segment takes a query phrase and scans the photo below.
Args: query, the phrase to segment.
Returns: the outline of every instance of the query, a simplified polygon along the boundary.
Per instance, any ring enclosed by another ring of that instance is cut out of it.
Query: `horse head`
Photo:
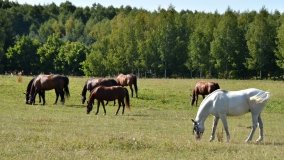
[[[29,104],[33,104],[35,101],[34,97],[30,94],[26,94],[26,99],[27,99],[29,100],[25,103]]]
[[[90,101],[88,101],[87,104],[87,114],[88,114],[92,111],[93,107],[93,103]]]
[[[26,104],[29,104],[29,93],[27,91],[26,93],[22,93],[25,95],[26,99]]]
[[[192,119],[191,119],[193,123],[193,134],[195,134],[195,136],[196,140],[200,140],[203,134],[204,131],[205,130],[200,127],[198,122]]]
[[[84,96],[82,96],[82,104],[84,104],[86,100],[86,97]]]

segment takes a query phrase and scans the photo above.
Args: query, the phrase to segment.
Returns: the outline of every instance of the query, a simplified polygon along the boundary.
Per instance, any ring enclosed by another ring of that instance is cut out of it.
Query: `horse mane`
[[[201,103],[205,103],[205,102],[210,96],[216,92],[221,92],[226,93],[229,91],[227,90],[222,89],[218,89],[212,92],[204,98],[205,99],[201,102],[200,106],[203,104]]]
[[[36,77],[32,78],[28,84],[26,91],[26,93],[30,94],[27,92],[30,92],[31,88],[32,85],[34,80],[35,80]]]
[[[81,94],[82,96],[86,96],[87,90],[87,82],[86,82],[83,87],[82,93]]]

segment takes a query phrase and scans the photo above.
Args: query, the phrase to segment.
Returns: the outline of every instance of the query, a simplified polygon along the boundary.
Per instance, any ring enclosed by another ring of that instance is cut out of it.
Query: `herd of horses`
[[[119,74],[116,79],[101,78],[97,79],[93,78],[88,79],[83,87],[82,94],[81,92],[82,100],[82,104],[84,104],[86,99],[86,94],[89,90],[90,94],[87,106],[87,114],[89,114],[93,107],[94,101],[96,98],[97,102],[97,110],[96,115],[99,111],[100,104],[102,104],[105,115],[106,113],[104,101],[113,101],[118,100],[118,109],[116,113],[117,115],[122,105],[123,109],[122,114],[124,114],[125,103],[127,108],[130,108],[129,101],[129,95],[128,90],[123,86],[129,86],[131,90],[132,98],[133,96],[133,90],[132,86],[134,86],[136,97],[138,97],[137,77],[133,74],[129,74],[125,75],[123,74]],[[44,75],[40,74],[29,81],[25,94],[26,96],[26,104],[35,104],[35,100],[37,93],[39,96],[39,102],[43,101],[43,106],[45,103],[45,91],[54,89],[56,94],[56,99],[54,103],[56,105],[59,97],[60,96],[63,105],[65,101],[65,94],[68,98],[70,95],[68,85],[69,85],[69,81],[68,77],[61,75]]]
[[[263,140],[263,123],[260,115],[264,107],[270,96],[270,93],[256,88],[252,88],[236,91],[229,91],[221,89],[218,83],[214,82],[207,82],[201,81],[196,83],[195,87],[193,89],[191,99],[191,105],[197,105],[198,101],[198,96],[202,94],[203,100],[198,109],[197,114],[195,119],[192,119],[193,125],[193,133],[197,140],[201,139],[204,131],[204,125],[206,118],[210,115],[214,116],[212,131],[210,141],[214,141],[216,129],[219,119],[222,121],[228,141],[230,140],[230,136],[227,123],[226,116],[238,116],[250,112],[252,116],[252,129],[246,141],[247,142],[251,141],[256,128],[259,127],[259,137],[256,142],[259,142]],[[87,91],[89,91],[90,95],[87,104],[87,115],[91,112],[93,108],[94,101],[97,100],[97,109],[96,114],[100,113],[99,112],[100,103],[103,107],[105,115],[106,111],[104,101],[107,101],[106,106],[109,101],[118,101],[118,108],[115,115],[117,115],[122,105],[122,114],[124,114],[125,106],[130,109],[129,96],[128,90],[124,87],[129,85],[131,92],[131,96],[133,97],[133,85],[135,92],[137,98],[138,96],[137,77],[133,74],[119,74],[116,79],[104,78],[91,78],[86,81],[83,87],[81,95],[82,97],[82,104],[85,104]],[[39,75],[29,81],[26,91],[26,104],[34,104],[37,93],[39,96],[39,102],[43,101],[43,106],[45,103],[45,91],[54,89],[56,94],[55,104],[57,103],[59,95],[61,97],[61,101],[64,105],[65,98],[70,96],[68,85],[69,85],[69,81],[68,77],[60,75]]]

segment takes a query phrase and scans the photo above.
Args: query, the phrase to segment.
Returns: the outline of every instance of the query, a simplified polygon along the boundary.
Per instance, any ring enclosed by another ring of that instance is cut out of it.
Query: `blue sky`
[[[125,6],[128,5],[132,7],[143,8],[152,11],[157,10],[159,7],[167,9],[170,4],[174,6],[177,11],[183,10],[202,11],[209,12],[213,12],[217,10],[219,13],[223,13],[229,7],[234,10],[243,12],[244,11],[253,11],[251,10],[259,11],[264,6],[269,12],[273,12],[276,10],[281,11],[279,12],[284,13],[284,0],[68,0],[76,6],[81,6],[83,7],[88,6],[92,6],[93,3],[99,3],[106,7],[111,5],[115,7]],[[54,1],[48,0],[12,0],[18,2],[21,4],[27,3],[32,5],[37,4],[42,4],[40,5],[49,4],[52,2],[56,3],[58,5],[67,0],[52,0]]]

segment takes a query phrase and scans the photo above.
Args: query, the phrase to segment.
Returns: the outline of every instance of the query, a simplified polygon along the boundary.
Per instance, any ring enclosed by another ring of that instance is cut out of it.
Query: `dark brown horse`
[[[199,81],[201,82],[197,82],[193,90],[192,100],[191,104],[193,107],[194,103],[195,102],[196,102],[196,106],[197,106],[198,100],[198,95],[202,95],[202,96],[204,100],[205,95],[207,95],[214,91],[218,89],[220,89],[219,84],[215,82],[207,82]]]
[[[129,94],[127,89],[123,87],[119,86],[106,87],[104,86],[98,86],[100,87],[96,87],[92,92],[89,98],[87,108],[87,114],[89,114],[92,110],[94,102],[94,99],[97,99],[97,110],[96,115],[98,114],[99,110],[100,102],[102,105],[104,110],[104,114],[106,114],[105,106],[104,104],[104,100],[107,101],[113,101],[117,99],[119,105],[116,114],[117,115],[120,109],[121,105],[123,106],[122,114],[124,114],[125,105],[126,103],[126,107],[130,109],[129,98]],[[124,104],[124,100],[125,98],[125,102]]]
[[[26,92],[24,93],[26,96],[26,104],[29,104],[29,98],[31,89],[33,82],[36,78],[35,76],[34,78],[32,78],[28,84],[27,89],[26,87]],[[40,92],[39,93],[39,103],[41,103],[41,97],[43,97],[45,93],[44,91]],[[35,98],[34,101],[33,103],[35,103]]]
[[[69,85],[69,81],[68,77],[60,75],[38,75],[34,80],[32,84],[29,96],[29,104],[33,104],[35,100],[35,97],[37,93],[41,93],[47,90],[50,90],[55,89],[56,97],[55,104],[57,103],[59,95],[60,95],[61,99],[61,101],[64,105],[65,100],[64,95],[65,95],[65,93],[68,98],[70,95],[68,85]],[[45,98],[44,94],[42,94],[43,104],[44,106],[45,102]]]
[[[117,83],[122,86],[129,86],[131,90],[131,94],[133,98],[133,90],[132,85],[134,85],[135,93],[136,93],[136,97],[138,97],[138,90],[137,83],[137,79],[136,75],[132,74],[126,74],[128,75],[120,74],[119,74],[116,79]]]
[[[90,92],[95,88],[99,86],[105,86],[109,87],[112,86],[116,86],[119,84],[113,79],[102,78],[96,79],[92,78],[86,81],[81,94],[82,98],[82,104],[84,104],[86,99],[86,95],[87,91],[91,91]]]

